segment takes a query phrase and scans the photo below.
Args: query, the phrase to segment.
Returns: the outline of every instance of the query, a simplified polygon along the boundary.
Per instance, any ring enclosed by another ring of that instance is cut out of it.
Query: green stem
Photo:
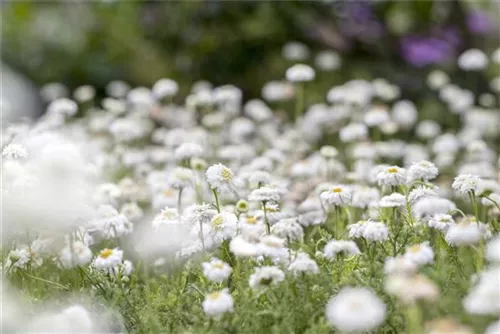
[[[296,87],[297,87],[295,113],[295,121],[298,121],[299,119],[302,115],[303,104],[304,96],[304,86],[302,83],[298,83]]]
[[[221,212],[220,207],[218,195],[216,189],[212,189],[215,199],[216,204],[216,208],[219,214]]]
[[[420,308],[418,304],[414,304],[407,307],[405,311],[406,329],[406,333],[409,334],[419,334],[423,333],[422,324],[422,316]]]
[[[181,213],[181,206],[182,196],[183,188],[180,188],[179,190],[177,202],[177,209],[179,213],[180,215]]]
[[[266,226],[266,230],[267,234],[270,234],[270,225],[267,217],[267,213],[266,202],[264,201],[263,200],[262,205],[264,214],[264,218]]]

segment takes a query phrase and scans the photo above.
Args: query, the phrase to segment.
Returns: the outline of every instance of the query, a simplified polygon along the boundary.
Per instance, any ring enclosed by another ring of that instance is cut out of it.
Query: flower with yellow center
[[[207,294],[207,299],[213,300],[217,300],[220,296],[222,294],[218,291],[211,293],[208,295]]]
[[[392,173],[393,174],[398,172],[398,169],[394,167],[391,167],[387,169],[388,174],[389,173]]]
[[[336,187],[332,189],[332,192],[336,193],[340,193],[342,192],[342,188],[338,187]]]
[[[99,257],[105,259],[106,259],[113,254],[113,250],[111,249],[106,248],[100,252]]]
[[[257,223],[257,218],[253,216],[248,216],[247,218],[246,216],[246,221],[248,224],[252,224],[253,225]]]

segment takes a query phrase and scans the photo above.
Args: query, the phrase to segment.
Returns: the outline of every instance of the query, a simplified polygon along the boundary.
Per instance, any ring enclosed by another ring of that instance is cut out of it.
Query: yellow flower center
[[[279,208],[278,207],[270,206],[266,206],[266,210],[268,213],[279,212]]]
[[[163,194],[168,197],[172,196],[174,193],[175,192],[171,189],[168,189],[164,191]]]
[[[388,168],[387,171],[387,172],[392,173],[397,173],[398,171],[398,169],[394,167],[390,167],[392,168]]]
[[[336,193],[340,193],[342,192],[342,188],[338,187],[336,187],[332,189],[332,192]]]
[[[250,224],[256,224],[257,222],[257,218],[252,216],[250,216],[246,218],[247,223]]]
[[[233,174],[229,168],[225,167],[223,167],[221,171],[221,175],[224,181],[231,181],[233,177]]]
[[[210,294],[206,297],[211,300],[215,300],[219,298],[220,294],[220,292],[214,292]]]
[[[212,220],[212,225],[215,225],[213,226],[218,227],[222,225],[224,220],[223,219],[222,215],[219,214],[215,216]]]
[[[113,254],[113,250],[111,249],[107,249],[107,248],[103,250],[102,250],[99,255],[100,258],[106,259]]]
[[[420,251],[421,250],[421,246],[420,244],[416,244],[412,246],[409,249],[409,251],[415,253]]]
[[[216,268],[217,269],[222,269],[224,268],[224,264],[220,262],[214,262],[216,263],[212,263],[212,267]]]

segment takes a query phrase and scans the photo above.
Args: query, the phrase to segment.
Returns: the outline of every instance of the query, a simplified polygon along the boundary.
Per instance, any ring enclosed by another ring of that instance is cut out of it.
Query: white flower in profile
[[[434,282],[425,276],[420,274],[410,276],[398,274],[393,275],[389,275],[385,282],[385,290],[388,294],[396,296],[403,304],[412,304],[420,300],[435,301],[439,295],[439,288]]]
[[[350,187],[343,185],[333,185],[330,190],[322,192],[320,195],[321,200],[329,205],[340,206],[347,205],[351,205],[352,195],[352,191]]]
[[[408,181],[411,182],[417,180],[429,181],[437,177],[439,173],[438,168],[431,162],[424,160],[417,162],[412,164],[408,170]]]
[[[256,289],[260,289],[265,288],[272,285],[276,285],[281,282],[285,279],[285,275],[282,270],[275,266],[264,266],[262,267],[257,267],[254,273],[250,276],[249,280],[249,284],[251,288]]]
[[[23,248],[19,248],[11,250],[8,254],[6,259],[4,263],[4,267],[5,269],[14,271],[19,268],[22,269],[26,269],[31,259],[31,254],[29,248],[25,247]]]
[[[452,216],[447,214],[438,213],[431,216],[428,221],[428,226],[432,228],[436,229],[442,232],[446,232],[450,227],[451,226],[455,225],[455,221]]]
[[[289,241],[301,241],[303,237],[304,233],[302,226],[297,222],[297,218],[289,218],[287,219],[283,219],[274,224],[271,229],[271,233],[279,237]]]
[[[478,71],[484,69],[488,64],[488,58],[482,50],[478,49],[470,49],[463,52],[459,57],[457,61],[458,65],[462,70],[469,71]]]
[[[475,193],[478,189],[479,184],[481,179],[478,175],[465,174],[461,174],[456,177],[455,178],[452,187],[454,190],[462,194],[466,194],[470,192],[471,192]]]
[[[379,202],[379,206],[383,208],[390,208],[403,207],[406,203],[406,199],[404,195],[395,192],[389,195],[382,197]]]
[[[123,262],[123,251],[117,248],[112,249],[104,248],[99,254],[93,261],[92,266],[97,269],[100,270],[111,272],[119,265]]]
[[[254,242],[251,242],[241,235],[238,235],[231,239],[229,247],[230,251],[237,257],[256,257],[260,255],[258,244]]]
[[[295,258],[289,266],[288,269],[293,275],[306,274],[318,274],[319,270],[317,263],[309,257],[309,255],[303,252],[299,252]]]
[[[396,186],[401,185],[406,183],[406,169],[396,166],[389,166],[379,171],[376,177],[379,185]]]
[[[249,201],[254,201],[263,202],[272,201],[277,202],[279,201],[281,197],[281,193],[279,189],[274,187],[267,186],[263,186],[252,191],[248,197]]]
[[[326,309],[326,316],[329,323],[341,332],[363,332],[372,331],[379,327],[384,321],[386,317],[386,306],[376,295],[373,291],[367,288],[359,287],[345,287],[340,290],[338,294],[329,300]]]
[[[27,158],[28,156],[28,152],[25,146],[24,146],[20,144],[10,143],[3,148],[2,152],[2,156],[11,159]]]
[[[347,255],[352,256],[357,255],[361,253],[358,247],[354,241],[346,240],[331,240],[325,245],[323,253],[325,257],[331,260],[334,260],[338,253],[343,253]]]
[[[176,81],[167,78],[163,78],[156,81],[152,88],[152,92],[154,96],[158,99],[170,98],[176,95],[179,89],[179,87]]]
[[[418,265],[422,265],[429,264],[433,263],[434,259],[434,252],[430,246],[428,242],[424,242],[420,244],[415,244],[407,248],[404,257],[414,262]]]
[[[227,263],[216,258],[212,258],[209,262],[202,262],[204,276],[208,278],[211,282],[222,282],[227,279],[230,275],[232,271],[231,267]]]
[[[51,102],[47,108],[47,113],[52,114],[59,114],[68,116],[72,116],[76,114],[78,110],[78,105],[74,101],[67,98],[60,98]]]
[[[286,77],[288,81],[293,82],[308,82],[314,80],[315,76],[315,72],[313,68],[308,65],[304,64],[296,64],[286,70]]]
[[[451,245],[461,246],[466,245],[470,245],[477,244],[481,237],[481,231],[478,224],[476,222],[472,222],[468,219],[464,219],[464,220],[457,224],[450,226],[447,231],[445,236],[445,240]]]
[[[273,259],[278,260],[283,260],[287,258],[289,254],[288,250],[285,246],[285,240],[281,238],[274,235],[265,235],[261,237],[260,242],[257,246],[259,251],[259,255],[267,256]]]
[[[206,172],[206,177],[210,187],[220,193],[229,193],[234,191],[234,179],[233,181],[234,176],[233,172],[227,167],[222,164],[215,164],[208,168]]]
[[[175,225],[179,224],[180,220],[180,216],[178,210],[174,208],[165,207],[154,219],[152,223],[154,229],[160,229],[162,226]]]
[[[174,153],[176,160],[180,161],[188,159],[196,158],[200,158],[204,155],[203,148],[202,146],[196,143],[186,142],[181,144],[176,148],[176,149]]]
[[[224,290],[213,292],[207,295],[204,300],[202,306],[205,313],[207,315],[214,318],[220,318],[223,314],[228,312],[232,312],[234,308],[234,302],[232,297],[227,289]]]
[[[395,257],[390,257],[386,258],[384,265],[384,273],[387,275],[412,275],[418,270],[418,266],[415,262],[408,258],[402,255]]]
[[[337,52],[328,50],[324,51],[322,51],[317,54],[315,58],[315,63],[316,67],[323,71],[332,71],[336,70],[340,68],[342,64],[342,60],[340,56]]]
[[[500,263],[500,236],[496,236],[496,237],[489,241],[486,248],[486,253],[485,255],[487,260],[491,262],[496,264]]]
[[[363,238],[370,241],[384,241],[388,239],[389,235],[389,231],[388,227],[384,223],[372,221],[368,221],[364,226],[363,234]]]
[[[429,187],[420,185],[413,189],[412,189],[408,195],[408,202],[413,203],[414,203],[421,199],[431,197],[439,197],[435,190]]]
[[[91,262],[93,256],[92,252],[89,247],[80,241],[75,241],[71,243],[64,248],[62,250],[59,256],[59,260],[63,268],[72,268],[76,266],[83,266]]]

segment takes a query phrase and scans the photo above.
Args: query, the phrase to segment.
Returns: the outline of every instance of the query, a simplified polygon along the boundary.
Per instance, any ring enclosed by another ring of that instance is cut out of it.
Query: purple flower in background
[[[423,67],[429,65],[443,62],[451,58],[454,52],[454,48],[448,41],[434,37],[430,37],[406,36],[401,43],[401,49],[402,57],[409,63],[417,67]]]
[[[473,10],[467,14],[466,23],[471,33],[476,34],[484,34],[489,32],[492,28],[492,23],[487,13],[479,10]]]
[[[375,16],[369,3],[352,1],[354,2],[348,2],[343,4],[339,12],[339,28],[343,35],[352,38],[357,38],[366,42],[372,42],[379,38],[383,34],[384,30],[382,23]]]

